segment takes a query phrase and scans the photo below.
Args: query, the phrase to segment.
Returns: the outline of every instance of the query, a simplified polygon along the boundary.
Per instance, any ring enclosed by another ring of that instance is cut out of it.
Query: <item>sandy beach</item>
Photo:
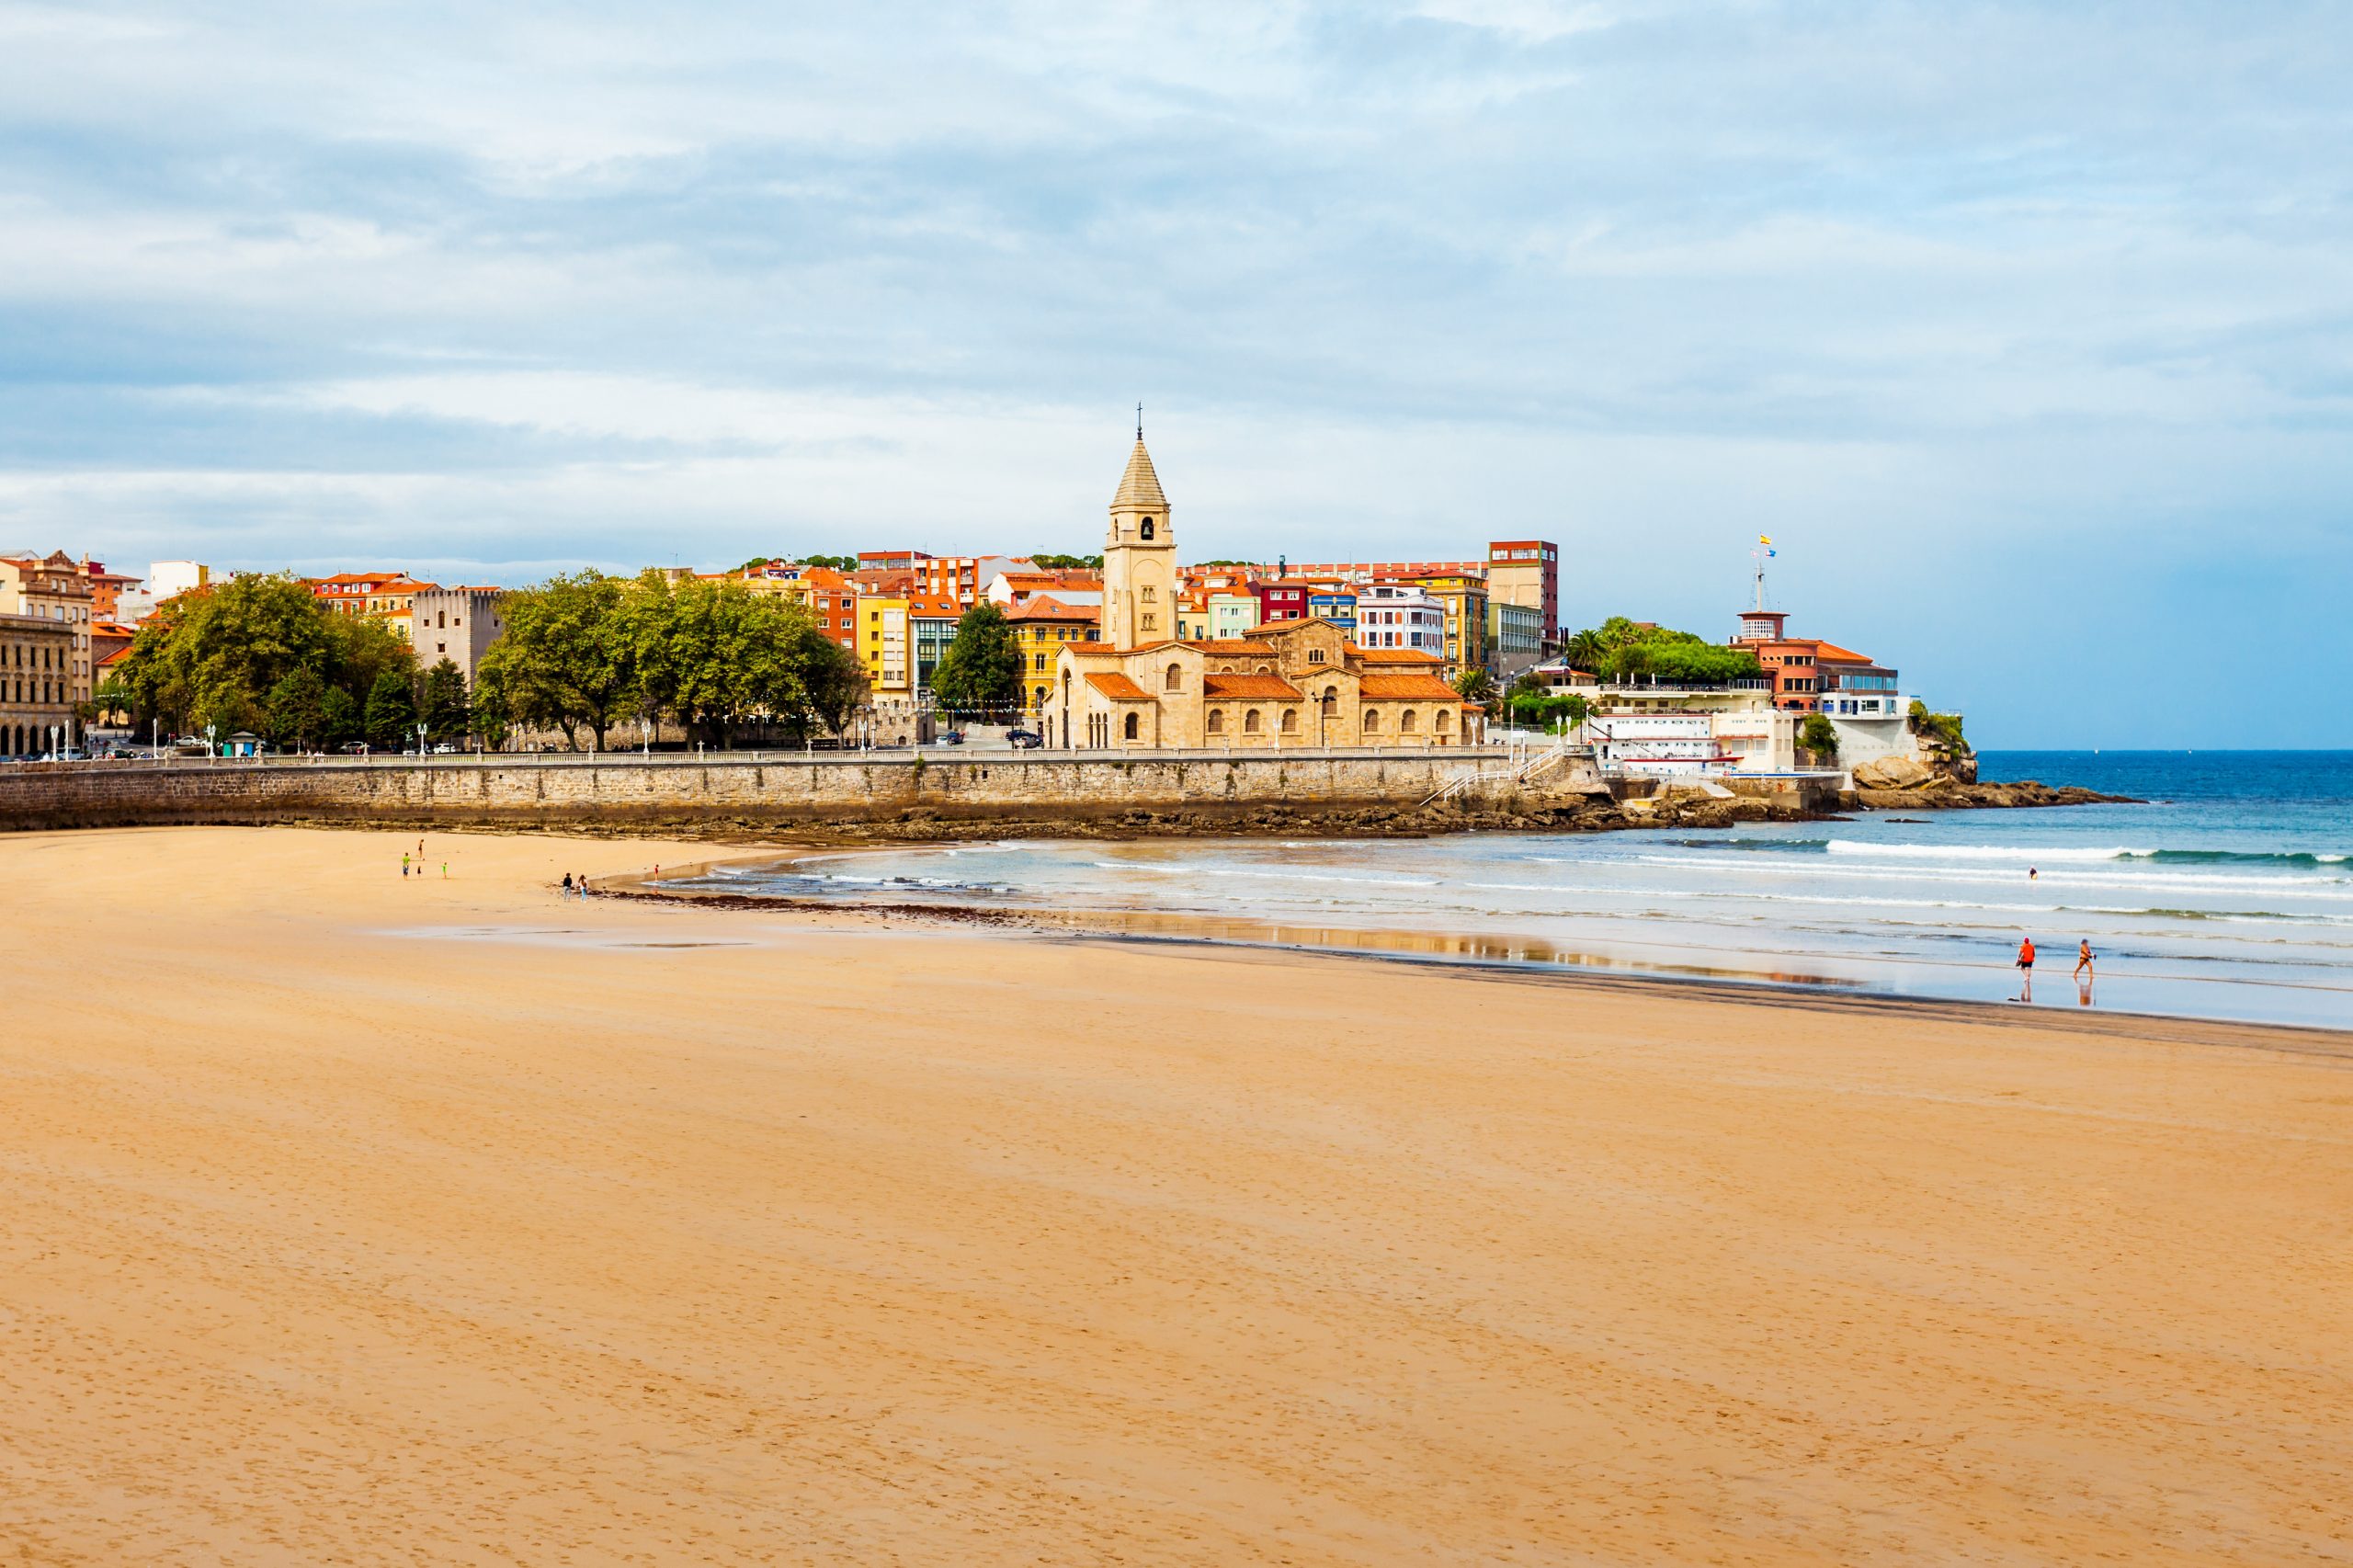
[[[0,838],[12,962],[0,1048],[0,1563],[2290,1563],[2353,1555],[2353,1037],[1830,1006],[1654,986],[1529,981],[1354,959],[1089,940],[552,894],[565,869],[611,876],[712,858],[711,846],[487,835],[428,836],[422,880],[398,874],[415,834],[168,828]]]

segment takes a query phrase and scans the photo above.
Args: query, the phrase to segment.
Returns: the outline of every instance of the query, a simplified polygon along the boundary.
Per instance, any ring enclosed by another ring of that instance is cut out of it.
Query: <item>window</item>
[[[1206,729],[1209,734],[1222,734],[1224,731],[1224,715],[1222,710],[1213,710],[1208,715]]]
[[[1377,733],[1380,729],[1380,715],[1378,710],[1367,707],[1362,715],[1362,730],[1368,733]]]
[[[1140,729],[1140,715],[1134,711],[1131,711],[1125,715],[1124,725],[1124,739],[1133,741],[1139,738]]]
[[[1442,709],[1435,712],[1433,729],[1441,734],[1449,731],[1451,715],[1449,710]]]
[[[1165,669],[1164,683],[1164,689],[1169,691],[1177,691],[1182,689],[1182,665],[1172,662]]]
[[[1415,733],[1417,729],[1417,712],[1409,709],[1403,712],[1400,722],[1401,733]]]
[[[1285,709],[1281,717],[1281,732],[1286,734],[1296,734],[1298,731],[1298,714],[1296,709]]]
[[[1151,540],[1155,537],[1154,528],[1154,524],[1152,518],[1146,517],[1142,523],[1140,532],[1141,539],[1144,540]]]
[[[1243,727],[1245,733],[1258,733],[1261,728],[1261,715],[1259,710],[1255,708],[1245,711]]]
[[[1142,614],[1141,619],[1141,627],[1142,631],[1149,631],[1156,630],[1156,618],[1154,613],[1147,611]]]
[[[1140,595],[1141,601],[1147,604],[1154,603],[1156,598],[1156,592],[1154,586],[1148,585],[1142,587]]]
[[[1324,650],[1321,648],[1311,648],[1308,652],[1308,663],[1318,665],[1324,663]]]

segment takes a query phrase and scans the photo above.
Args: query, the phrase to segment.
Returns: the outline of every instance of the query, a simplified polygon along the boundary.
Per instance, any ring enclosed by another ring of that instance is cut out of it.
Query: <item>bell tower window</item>
[[[1140,540],[1150,540],[1155,537],[1155,528],[1154,520],[1147,516],[1142,521],[1140,528]]]

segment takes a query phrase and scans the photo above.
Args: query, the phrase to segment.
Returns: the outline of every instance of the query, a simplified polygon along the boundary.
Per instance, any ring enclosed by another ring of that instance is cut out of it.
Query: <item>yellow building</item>
[[[1034,722],[1040,717],[1049,697],[1061,650],[1066,645],[1091,642],[1098,636],[1098,608],[1091,606],[1067,605],[1048,595],[1037,595],[1003,611],[1020,651],[1025,714]]]
[[[1104,641],[1063,642],[1048,689],[1036,697],[1049,745],[1094,749],[1203,748],[1422,747],[1474,744],[1483,740],[1483,707],[1464,699],[1439,676],[1440,660],[1416,650],[1362,650],[1336,624],[1318,616],[1257,627],[1243,637],[1188,639],[1176,636],[1176,555],[1167,504],[1140,433],[1111,507],[1104,569]]]
[[[1469,669],[1484,667],[1488,659],[1489,585],[1483,577],[1469,574],[1438,573],[1398,580],[1411,583],[1445,606],[1445,674],[1450,678]]]
[[[856,601],[857,652],[867,675],[873,700],[878,706],[906,705],[912,702],[914,665],[909,598],[903,595],[871,595],[860,593]]]

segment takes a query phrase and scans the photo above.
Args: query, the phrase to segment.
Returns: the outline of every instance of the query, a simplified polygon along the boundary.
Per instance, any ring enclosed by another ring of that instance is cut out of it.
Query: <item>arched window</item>
[[[1166,668],[1165,675],[1164,689],[1169,691],[1181,690],[1183,686],[1183,673],[1181,665],[1172,662]]]
[[[1361,724],[1363,731],[1368,733],[1377,733],[1381,729],[1380,713],[1377,709],[1368,707],[1363,711]]]
[[[1296,734],[1299,729],[1297,710],[1286,708],[1281,716],[1281,732],[1286,734]]]
[[[1415,733],[1417,729],[1417,714],[1415,710],[1409,709],[1403,712],[1400,722],[1401,733]]]
[[[1140,538],[1144,540],[1152,540],[1155,535],[1155,531],[1154,520],[1148,517],[1142,520],[1140,531]]]
[[[1243,727],[1245,733],[1257,733],[1261,728],[1261,715],[1259,710],[1254,708],[1245,711]]]
[[[1140,729],[1140,715],[1134,711],[1130,711],[1124,717],[1124,739],[1133,741],[1139,738]]]
[[[1151,585],[1145,585],[1141,589],[1140,596],[1141,601],[1147,604],[1155,602],[1156,597],[1156,591],[1154,586]]]
[[[1271,666],[1264,662],[1256,666],[1255,673],[1260,675],[1267,675],[1272,673]]]
[[[1209,734],[1222,734],[1224,731],[1224,712],[1221,710],[1211,710],[1208,716],[1206,728]]]
[[[1445,709],[1440,709],[1435,712],[1433,726],[1434,730],[1440,733],[1448,733],[1451,726],[1451,711]]]

